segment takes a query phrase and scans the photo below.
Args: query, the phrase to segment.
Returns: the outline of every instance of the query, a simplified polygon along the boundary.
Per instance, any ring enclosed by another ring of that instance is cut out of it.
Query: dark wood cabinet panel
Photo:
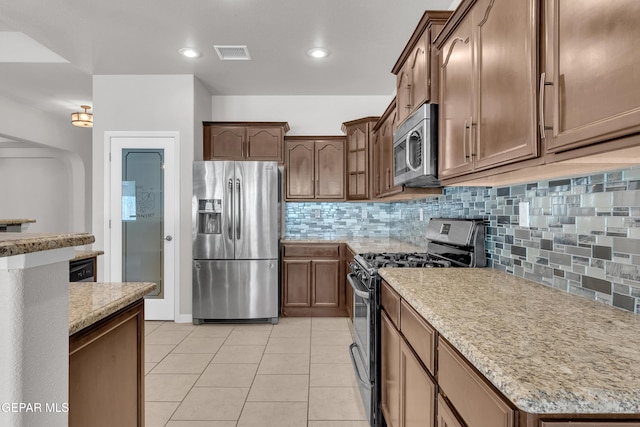
[[[314,159],[315,143],[312,141],[286,141],[286,155],[285,159],[286,169],[286,193],[287,199],[311,199],[315,198],[315,188]]]
[[[285,140],[286,198],[290,200],[345,200],[345,160],[344,147],[345,143],[343,137],[324,137],[324,139],[316,139],[321,137],[292,137]]]
[[[400,346],[401,338],[399,333],[395,328],[386,313],[382,311],[381,316],[382,321],[381,328],[381,410],[388,427],[400,427],[400,397],[401,393],[400,388]]]
[[[459,13],[443,31],[443,39],[439,41],[440,81],[440,154],[439,167],[440,177],[444,179],[536,157],[540,154],[536,124],[537,13],[536,0],[517,2],[495,2],[491,0],[479,0],[463,13]]]
[[[443,392],[469,427],[515,427],[516,413],[503,399],[486,384],[486,380],[480,377],[456,351],[447,344],[444,340],[440,339],[438,345],[438,382]]]
[[[69,426],[85,427],[90,425],[98,427],[125,426],[144,427],[144,304],[141,300],[115,314],[69,337]]]
[[[436,390],[436,384],[427,373],[414,353],[409,345],[402,339],[400,342],[400,375],[402,379],[401,400],[402,427],[432,427],[435,422]]]
[[[203,122],[203,160],[240,160],[273,161],[283,163],[284,134],[290,129],[286,122]]]
[[[453,411],[446,402],[442,396],[438,396],[437,407],[437,427],[466,427],[456,416]]]
[[[242,160],[244,155],[245,127],[227,126],[205,126],[204,156],[204,160]]]
[[[396,99],[398,123],[401,123],[419,107],[426,102],[437,103],[438,93],[437,89],[438,81],[438,68],[433,64],[438,62],[431,47],[433,41],[451,14],[449,11],[426,11],[419,22],[393,68],[392,73],[396,75]]]
[[[347,179],[347,189],[346,196],[348,200],[365,200],[370,198],[370,187],[372,130],[379,117],[367,117],[365,118],[343,123],[342,128],[346,135]]]
[[[400,304],[401,331],[423,364],[432,375],[435,375],[436,331],[412,308],[403,299]]]
[[[541,85],[546,99],[544,123],[552,129],[545,132],[547,150],[553,152],[575,148],[640,131],[640,86],[637,79],[640,74],[640,52],[637,47],[637,42],[640,38],[640,26],[637,21],[640,14],[640,2],[633,0],[620,0],[611,3],[592,0],[577,2],[566,2],[552,0],[545,3],[545,24],[547,44],[544,49],[545,67]]]
[[[282,264],[282,305],[281,310],[283,316],[347,316],[347,311],[345,304],[345,284],[344,253],[345,245],[327,244],[283,243],[281,251],[283,255]]]
[[[311,260],[285,260],[283,262],[283,290],[282,301],[283,307],[311,307],[311,291],[310,287],[312,266]]]
[[[283,131],[282,127],[248,127],[246,131],[247,137],[245,158],[248,160],[277,161],[282,161],[283,139]]]
[[[312,261],[313,278],[312,283],[312,289],[313,295],[311,303],[311,307],[325,307],[338,308],[340,305],[340,291],[339,293],[340,283],[339,277],[340,269],[340,259],[336,260],[318,260]]]

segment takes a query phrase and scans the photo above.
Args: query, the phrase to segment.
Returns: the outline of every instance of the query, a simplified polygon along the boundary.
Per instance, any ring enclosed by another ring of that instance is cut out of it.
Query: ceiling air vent
[[[221,60],[249,60],[251,59],[248,51],[247,46],[240,45],[236,46],[228,45],[224,46],[218,45],[213,45],[216,51]]]

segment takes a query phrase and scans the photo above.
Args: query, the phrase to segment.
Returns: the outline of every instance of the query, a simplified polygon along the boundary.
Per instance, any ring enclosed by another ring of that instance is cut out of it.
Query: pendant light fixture
[[[93,127],[93,117],[91,113],[87,112],[87,110],[91,109],[91,106],[81,105],[85,112],[76,112],[71,114],[71,122],[74,126],[83,127]]]

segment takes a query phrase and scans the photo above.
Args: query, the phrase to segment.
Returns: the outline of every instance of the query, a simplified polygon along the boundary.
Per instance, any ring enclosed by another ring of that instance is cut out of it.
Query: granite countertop
[[[424,252],[425,249],[416,245],[391,238],[378,238],[356,237],[333,237],[317,236],[309,237],[287,236],[280,241],[284,243],[290,242],[295,243],[343,243],[348,245],[356,254],[368,252]]]
[[[11,232],[7,233],[0,233],[0,257],[5,257],[42,251],[74,246],[79,246],[93,243],[95,239],[93,235],[88,233],[18,233]]]
[[[156,288],[158,284],[143,282],[103,283],[79,282],[71,282],[69,286],[69,336],[124,308],[138,300]]]
[[[74,261],[92,258],[104,254],[104,251],[100,250],[76,250],[75,252],[75,256],[69,261]]]
[[[588,413],[640,413],[640,316],[563,292],[493,269],[458,268],[442,269],[387,269],[379,269],[381,276],[518,408],[529,413],[547,414]]]
[[[30,223],[34,223],[37,221],[34,219],[0,219],[0,224],[3,225],[17,225]]]

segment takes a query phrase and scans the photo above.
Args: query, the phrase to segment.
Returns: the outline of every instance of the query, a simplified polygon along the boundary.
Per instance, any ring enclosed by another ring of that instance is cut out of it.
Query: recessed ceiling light
[[[307,55],[308,55],[314,58],[324,58],[328,56],[330,52],[326,49],[322,48],[313,48],[307,51]]]
[[[180,48],[178,52],[182,55],[189,58],[196,58],[201,56],[201,52],[198,50],[194,48]]]

